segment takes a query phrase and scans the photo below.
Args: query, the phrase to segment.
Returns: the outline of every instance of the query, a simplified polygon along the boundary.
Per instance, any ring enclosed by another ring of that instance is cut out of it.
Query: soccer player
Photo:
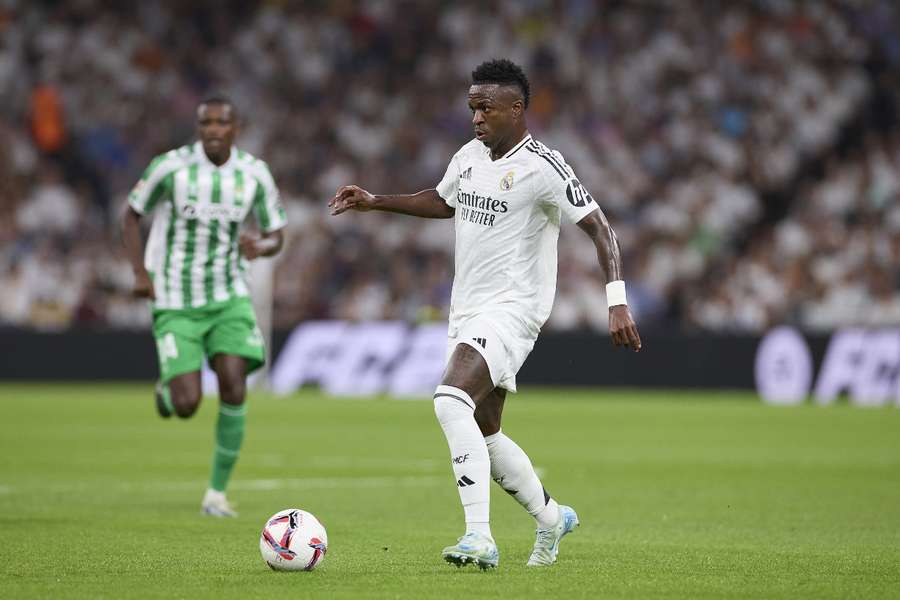
[[[283,244],[282,230],[286,222],[278,191],[266,163],[232,146],[238,130],[238,116],[230,99],[216,95],[203,101],[197,109],[197,142],[156,156],[130,194],[123,219],[123,238],[135,277],[134,294],[150,299],[161,376],[156,388],[156,406],[160,416],[188,418],[196,412],[201,398],[201,366],[205,354],[217,376],[220,396],[211,478],[201,506],[204,513],[219,517],[236,516],[224,493],[242,443],[246,418],[245,381],[248,374],[265,364],[265,350],[245,279],[247,260],[278,254]],[[139,219],[158,207],[144,256]],[[240,233],[241,224],[252,210],[262,235]]]
[[[448,359],[443,379],[434,396],[435,413],[449,445],[453,472],[465,514],[466,534],[441,554],[446,561],[459,565],[473,563],[482,568],[495,567],[500,557],[489,526],[489,476],[511,495],[535,518],[538,531],[528,566],[553,565],[561,538],[579,525],[574,509],[560,504],[546,492],[525,452],[501,430],[501,415],[507,391],[516,392],[516,376],[551,311],[556,283],[558,233],[561,216],[575,223],[591,238],[608,282],[609,328],[613,343],[640,351],[641,340],[627,304],[618,241],[604,214],[559,153],[546,147],[528,133],[525,116],[530,94],[529,83],[521,68],[507,60],[494,60],[477,67],[467,96],[476,138],[464,145],[453,157],[438,187],[409,195],[374,195],[354,185],[341,187],[329,204],[334,215],[350,210],[379,210],[429,218],[455,218],[455,269],[448,330]]]

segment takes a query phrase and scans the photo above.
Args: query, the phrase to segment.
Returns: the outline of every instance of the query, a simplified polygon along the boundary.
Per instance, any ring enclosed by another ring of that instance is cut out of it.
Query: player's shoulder
[[[165,175],[184,167],[190,163],[192,154],[192,149],[190,145],[172,149],[157,155],[151,160],[146,170],[145,174]]]
[[[560,178],[565,181],[573,176],[571,169],[565,160],[562,154],[557,150],[548,146],[539,140],[532,138],[523,148],[523,152],[517,153],[522,155],[521,160],[528,162],[530,166],[541,171],[547,176]]]
[[[546,162],[546,158],[555,159],[557,162],[565,164],[565,160],[561,152],[555,148],[549,146],[540,140],[533,138],[523,147],[525,151],[524,156],[528,157],[532,160]]]
[[[235,160],[243,166],[248,167],[259,167],[268,168],[267,163],[262,159],[240,148],[234,147],[233,150],[235,154]]]
[[[244,150],[234,147],[236,167],[249,171],[249,172],[258,177],[271,178],[271,173],[268,164],[262,159]]]
[[[454,158],[459,159],[463,159],[474,155],[485,154],[485,147],[483,143],[476,138],[474,138],[465,144],[455,153]]]

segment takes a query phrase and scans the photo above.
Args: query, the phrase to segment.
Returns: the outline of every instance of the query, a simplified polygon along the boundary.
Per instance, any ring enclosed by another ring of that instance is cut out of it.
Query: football
[[[298,570],[309,571],[321,564],[327,551],[327,534],[324,527],[315,516],[308,512],[290,507],[275,514],[267,520],[262,530],[259,543],[261,555],[271,569],[281,571],[294,571]]]

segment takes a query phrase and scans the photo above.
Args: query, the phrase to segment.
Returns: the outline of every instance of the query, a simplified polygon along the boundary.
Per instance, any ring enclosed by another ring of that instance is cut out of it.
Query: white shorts
[[[463,343],[468,344],[480,353],[487,364],[493,385],[516,393],[516,375],[533,348],[538,335],[529,330],[521,320],[509,313],[501,312],[490,312],[473,316],[457,323],[451,322],[448,328],[447,363],[458,344]]]

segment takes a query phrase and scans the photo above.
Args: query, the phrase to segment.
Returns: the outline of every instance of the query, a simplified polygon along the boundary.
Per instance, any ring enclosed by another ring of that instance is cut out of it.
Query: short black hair
[[[224,94],[220,93],[214,93],[206,96],[202,99],[198,106],[207,105],[226,105],[230,106],[232,110],[232,114],[237,114],[237,108],[231,98]]]
[[[524,101],[524,107],[528,107],[530,99],[530,86],[526,75],[521,67],[507,59],[495,59],[481,63],[472,73],[472,84],[489,84],[516,85],[520,88]]]

